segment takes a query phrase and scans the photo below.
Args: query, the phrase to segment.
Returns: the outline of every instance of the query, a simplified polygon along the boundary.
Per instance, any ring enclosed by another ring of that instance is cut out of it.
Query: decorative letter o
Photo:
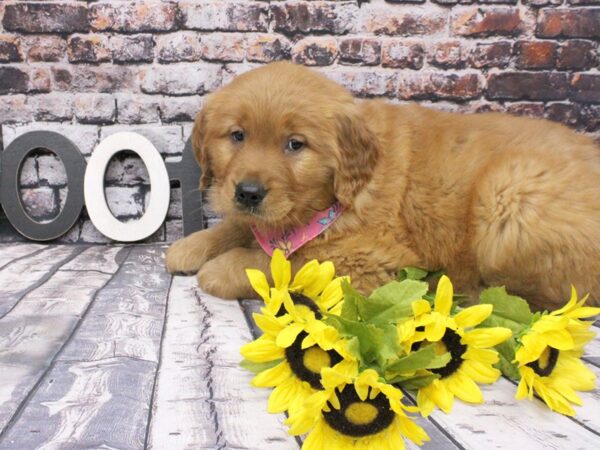
[[[85,171],[85,160],[77,146],[65,137],[55,132],[45,131],[32,131],[18,137],[5,148],[0,154],[2,158],[2,173],[0,179],[0,199],[7,217],[10,222],[20,234],[32,240],[43,241],[55,239],[67,232],[75,223],[80,216],[83,205],[83,178]],[[43,148],[51,151],[59,157],[64,165],[67,177],[68,192],[64,207],[57,217],[49,223],[41,223],[34,220],[26,213],[22,203],[19,191],[19,173],[23,162],[27,155],[36,148]]]
[[[105,138],[96,148],[89,159],[84,182],[84,194],[88,213],[93,224],[102,234],[116,241],[131,242],[142,240],[153,234],[163,223],[168,210],[170,197],[170,186],[168,174],[163,160],[159,152],[149,140],[139,134],[131,132],[120,132]],[[138,154],[146,166],[150,177],[151,189],[151,197],[150,204],[146,209],[145,214],[137,221],[124,223],[115,218],[108,207],[104,193],[104,176],[109,162],[113,155],[123,150],[130,150]]]

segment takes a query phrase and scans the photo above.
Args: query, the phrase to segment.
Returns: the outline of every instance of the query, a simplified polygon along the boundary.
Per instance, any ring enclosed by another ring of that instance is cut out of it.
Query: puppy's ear
[[[379,145],[377,137],[370,129],[361,115],[357,105],[347,109],[339,115],[337,120],[338,144],[339,151],[338,158],[338,166],[334,176],[334,189],[337,199],[345,206],[350,206],[356,196],[367,184],[371,179],[379,154]]]
[[[211,182],[212,174],[208,153],[206,146],[206,115],[202,109],[196,116],[192,133],[192,146],[197,160],[201,168],[200,189],[203,190],[207,189]]]

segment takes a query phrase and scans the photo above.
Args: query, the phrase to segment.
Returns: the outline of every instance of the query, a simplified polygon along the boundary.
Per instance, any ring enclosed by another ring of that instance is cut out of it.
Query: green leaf
[[[341,284],[344,296],[344,302],[342,308],[341,316],[345,319],[356,321],[358,320],[358,303],[365,301],[365,297],[350,285],[345,279]]]
[[[274,367],[284,360],[280,359],[272,361],[262,363],[258,363],[250,361],[246,359],[244,359],[238,364],[243,368],[253,373],[257,374],[273,367]]]
[[[418,280],[422,280],[427,276],[429,272],[423,269],[415,267],[405,267],[398,272],[397,279],[399,281],[403,281],[407,279]]]
[[[382,325],[396,322],[401,318],[409,316],[412,312],[411,304],[414,300],[421,299],[426,293],[428,289],[428,284],[424,282],[408,279],[401,282],[393,281],[373,291],[369,298],[358,303],[358,311],[363,321],[378,325]]]
[[[528,304],[523,298],[516,296],[509,295],[506,291],[505,287],[497,287],[489,288],[483,291],[480,296],[480,304],[493,304],[493,315],[506,319],[510,321],[526,325],[530,323],[533,317],[532,313]]]
[[[357,338],[352,344],[352,353],[357,353],[362,367],[377,365],[382,366],[386,359],[382,355],[382,351],[386,351],[386,343],[384,337],[384,331],[371,324],[347,320],[339,316],[332,315],[328,315],[326,319],[327,323],[335,327],[343,337]]]
[[[406,356],[400,358],[395,362],[386,368],[386,372],[404,373],[411,372],[421,369],[432,369],[444,367],[448,364],[451,359],[451,355],[447,352],[441,355],[436,354],[436,350],[434,345],[429,345],[413,352]]]
[[[512,362],[515,357],[515,348],[516,344],[514,338],[512,338],[494,347],[499,353],[500,360],[495,366],[506,376],[512,379],[518,380],[520,377],[517,366]]]
[[[387,382],[390,384],[399,385],[400,387],[411,390],[417,390],[421,388],[425,387],[431,384],[435,379],[439,379],[440,375],[431,373],[427,373],[429,374],[410,376],[399,376],[392,379]]]

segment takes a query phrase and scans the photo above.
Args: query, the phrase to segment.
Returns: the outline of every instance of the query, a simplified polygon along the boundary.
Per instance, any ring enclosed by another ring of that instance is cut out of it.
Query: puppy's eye
[[[300,150],[304,147],[304,143],[303,142],[296,139],[290,139],[287,144],[286,149],[286,151],[291,152],[296,152]]]
[[[231,137],[234,142],[242,142],[244,139],[244,132],[240,130],[236,130],[231,133]]]

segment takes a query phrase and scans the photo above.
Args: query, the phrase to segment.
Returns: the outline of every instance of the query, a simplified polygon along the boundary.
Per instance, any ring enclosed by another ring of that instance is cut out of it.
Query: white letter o
[[[164,221],[168,210],[170,198],[170,186],[168,174],[163,160],[159,152],[149,140],[139,134],[131,132],[119,132],[104,139],[94,150],[89,160],[85,174],[84,185],[85,204],[90,218],[95,227],[103,234],[111,239],[123,242],[130,242],[142,240],[153,234],[161,225]],[[138,154],[145,164],[150,177],[151,191],[151,200],[143,216],[138,220],[126,223],[122,222],[114,217],[107,204],[104,191],[104,178],[107,166],[112,156],[123,150],[131,150]]]

